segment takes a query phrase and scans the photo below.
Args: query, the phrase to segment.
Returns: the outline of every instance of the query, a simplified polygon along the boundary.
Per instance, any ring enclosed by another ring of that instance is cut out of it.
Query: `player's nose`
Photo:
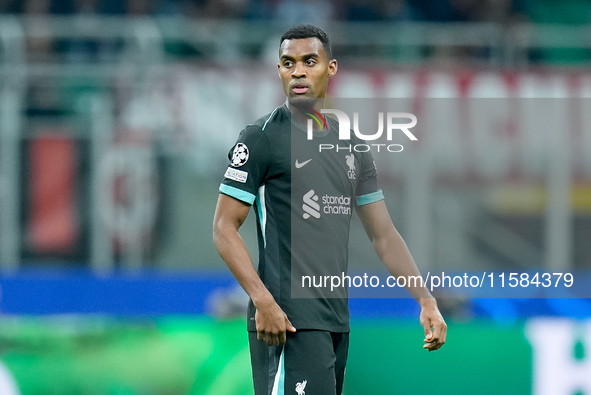
[[[292,76],[294,78],[301,78],[306,76],[306,71],[305,66],[303,63],[299,62],[298,61],[293,69]]]

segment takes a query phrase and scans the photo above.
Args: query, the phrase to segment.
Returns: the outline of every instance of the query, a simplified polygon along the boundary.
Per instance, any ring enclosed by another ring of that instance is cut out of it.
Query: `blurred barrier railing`
[[[3,68],[9,70],[10,74],[0,80],[0,263],[4,271],[11,271],[17,268],[20,257],[20,198],[19,194],[20,178],[20,138],[21,118],[20,114],[23,106],[24,80],[26,73],[24,38],[25,34],[21,26],[16,18],[4,18],[0,23],[0,58]]]
[[[493,67],[524,67],[529,63],[528,50],[549,50],[561,48],[591,50],[591,26],[545,25],[518,23],[506,25],[490,23],[470,23],[374,22],[370,23],[333,21],[326,26],[339,59],[344,59],[349,63],[375,61],[382,63],[404,63],[419,64],[427,62],[442,54],[425,49],[454,49],[463,48],[472,50],[459,56],[460,60]],[[261,59],[271,47],[274,54],[278,39],[286,28],[284,24],[276,22],[254,22],[230,20],[211,20],[170,17],[136,18],[101,16],[10,17],[0,15],[0,25],[18,26],[24,40],[47,40],[48,45],[69,40],[95,40],[106,44],[113,53],[110,59],[116,63],[126,59],[133,61],[134,55],[149,53],[150,63],[158,62],[161,54],[167,51],[167,46],[178,44],[184,46],[185,50],[171,50],[170,55],[177,59],[184,57],[203,60],[224,62],[237,59]],[[43,64],[62,63],[59,57],[72,48],[67,45],[50,48]],[[1,39],[5,41],[13,28],[4,28]],[[535,62],[550,64],[555,60],[542,57]],[[35,47],[27,50],[33,56]],[[394,49],[404,49],[397,55]],[[364,60],[358,59],[362,53]]]

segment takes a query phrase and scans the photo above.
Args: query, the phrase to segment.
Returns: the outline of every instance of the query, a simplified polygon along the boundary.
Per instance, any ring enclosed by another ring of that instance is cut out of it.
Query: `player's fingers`
[[[273,345],[276,346],[285,343],[281,341],[282,335],[285,336],[285,332],[281,332],[277,333],[274,333],[273,336]]]
[[[442,324],[441,333],[439,339],[440,348],[446,341],[447,329],[447,325],[444,321]]]
[[[257,332],[257,338],[262,341],[266,343],[268,346],[273,345],[273,340],[271,334],[263,331],[259,331],[261,332]]]
[[[435,342],[427,344],[423,347],[429,351],[434,351],[440,349],[443,345],[443,343],[438,342]]]
[[[431,342],[430,342],[423,345],[423,348],[429,351],[433,351],[439,349],[443,344],[439,342],[435,341]]]
[[[444,343],[445,342],[445,338],[447,327],[446,322],[442,319],[437,322],[433,324],[433,340],[437,342],[442,344],[442,339]]]
[[[285,319],[286,329],[287,330],[291,332],[296,332],[296,328],[293,326],[287,317],[287,315],[285,315]]]
[[[419,321],[424,330],[424,332],[425,336],[426,336],[431,333],[431,321],[428,314],[427,313],[426,315],[424,311],[421,311],[421,314],[419,318]]]
[[[442,323],[434,323],[432,329],[432,333],[431,342],[435,342],[436,344],[439,340],[441,335],[442,328],[441,327]]]
[[[267,345],[271,346],[275,345],[272,343],[274,343],[273,334],[270,333],[266,333],[265,338],[265,343],[266,341]]]
[[[282,344],[286,343],[286,333],[287,332],[283,331],[278,334],[278,340],[280,344]]]
[[[432,331],[431,324],[430,320],[426,320],[423,322],[421,322],[422,327],[423,325],[425,337],[424,342],[431,342],[433,337],[433,333]]]
[[[442,321],[434,325],[433,331],[433,335],[430,342],[425,342],[427,343],[422,347],[430,351],[434,351],[440,349],[446,341],[446,335],[447,327],[446,322]]]

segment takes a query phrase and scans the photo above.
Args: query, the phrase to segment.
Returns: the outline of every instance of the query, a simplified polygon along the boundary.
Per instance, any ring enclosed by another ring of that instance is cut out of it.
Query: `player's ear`
[[[335,59],[333,59],[329,61],[328,68],[328,76],[329,78],[333,76],[337,73],[338,67],[337,60]]]

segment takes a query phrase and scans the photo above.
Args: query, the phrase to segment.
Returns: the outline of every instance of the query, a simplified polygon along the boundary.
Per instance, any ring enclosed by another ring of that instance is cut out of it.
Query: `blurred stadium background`
[[[507,106],[490,121],[493,126],[480,136],[463,124],[471,115],[469,106],[459,107],[434,143],[449,148],[447,156],[424,149],[419,170],[405,161],[379,168],[392,216],[423,271],[511,271],[574,272],[576,280],[587,281],[591,262],[591,111],[591,92],[591,2],[584,0],[375,0],[0,0],[0,394],[252,394],[243,309],[246,299],[216,253],[210,236],[213,211],[228,151],[242,127],[284,101],[275,66],[280,34],[293,24],[310,21],[328,30],[340,68],[329,90],[334,97],[411,97],[419,107],[427,98],[501,98],[552,98],[565,107],[557,111],[569,121],[557,124],[550,136],[522,127],[529,114],[525,105]],[[438,353],[424,354],[416,304],[408,299],[351,299],[353,333],[344,394],[591,394],[591,302],[584,298],[471,299],[438,295],[449,326],[448,344]],[[378,263],[352,247],[354,269],[384,274]],[[255,223],[250,217],[242,236],[256,257]],[[361,233],[356,223],[351,238]]]

